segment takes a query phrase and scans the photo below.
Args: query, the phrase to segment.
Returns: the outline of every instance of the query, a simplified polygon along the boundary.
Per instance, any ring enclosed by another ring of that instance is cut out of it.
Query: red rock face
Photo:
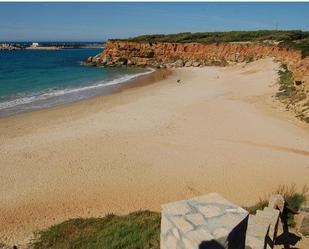
[[[172,63],[180,59],[185,63],[189,61],[188,65],[196,62],[201,65],[226,65],[241,62],[251,61],[267,57],[272,57],[287,65],[289,70],[293,72],[295,80],[302,81],[305,85],[309,86],[309,57],[303,58],[299,51],[291,50],[273,45],[268,45],[249,43],[250,44],[232,43],[208,44],[190,43],[186,44],[174,43],[140,43],[124,41],[108,41],[104,51],[98,61],[109,66],[123,64],[143,66],[163,66]]]

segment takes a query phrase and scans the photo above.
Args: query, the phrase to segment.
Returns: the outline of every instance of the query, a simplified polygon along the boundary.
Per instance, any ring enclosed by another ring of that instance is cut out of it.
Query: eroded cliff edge
[[[97,56],[88,58],[87,64],[110,67],[127,65],[128,66],[149,66],[159,68],[171,67],[208,66],[214,65],[219,66],[225,66],[238,63],[249,62],[268,57],[274,58],[284,64],[293,75],[293,83],[296,90],[297,97],[287,101],[287,108],[292,110],[299,116],[309,122],[309,57],[304,57],[300,51],[290,49],[277,46],[273,44],[253,43],[249,42],[243,43],[215,43],[211,44],[191,43],[184,43],[136,42],[116,40],[117,41],[108,41],[103,52]]]

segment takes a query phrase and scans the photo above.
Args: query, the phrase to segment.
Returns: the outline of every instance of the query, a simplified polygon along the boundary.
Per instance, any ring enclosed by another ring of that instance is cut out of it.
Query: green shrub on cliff
[[[256,31],[239,31],[217,32],[201,32],[193,33],[189,32],[172,34],[166,34],[144,35],[127,39],[125,39],[129,41],[140,42],[178,42],[182,43],[195,42],[205,43],[224,42],[230,42],[253,41],[263,41],[267,40],[280,41],[288,41],[299,40],[304,39],[309,37],[309,32],[306,32],[299,30],[282,31],[278,30],[260,30]]]
[[[280,70],[278,71],[279,77],[279,90],[277,94],[275,95],[279,98],[284,99],[289,98],[296,93],[296,89],[294,85],[294,81],[292,72],[288,70],[286,65],[282,65]]]
[[[296,105],[298,105],[298,109],[293,111],[296,113],[296,117],[300,119],[305,122],[309,123],[309,115],[308,117],[309,103],[307,99],[306,101],[307,95],[303,88],[298,88],[298,90],[294,84],[294,81],[292,73],[287,69],[286,65],[282,65],[280,70],[278,71],[279,77],[278,84],[279,82],[279,89],[276,95],[276,96],[281,102],[285,104],[287,109],[293,108]],[[297,80],[296,83],[297,85]]]
[[[109,215],[103,218],[73,219],[69,220],[57,225],[53,226],[48,229],[38,233],[35,240],[32,243],[32,248],[35,249],[91,249],[115,249],[119,248],[124,249],[159,249],[160,227],[160,214],[158,213],[147,211],[140,211],[123,216]]]
[[[291,48],[289,49],[300,50],[302,52],[302,56],[304,57],[309,56],[309,38],[300,40],[293,41],[289,41],[291,40],[281,42],[279,45],[280,47]]]

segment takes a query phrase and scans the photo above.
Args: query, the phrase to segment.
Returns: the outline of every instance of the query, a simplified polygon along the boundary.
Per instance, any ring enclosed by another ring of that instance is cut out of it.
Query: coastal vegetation
[[[277,94],[275,95],[282,100],[290,98],[296,93],[296,88],[294,85],[294,81],[292,72],[288,70],[286,65],[281,65],[279,72],[278,70],[279,78],[279,89]]]
[[[30,248],[37,249],[68,249],[66,248],[93,249],[101,248],[108,249],[114,249],[118,248],[127,249],[159,249],[160,245],[160,213],[148,211],[139,211],[124,216],[108,215],[102,218],[83,218],[71,219],[62,223],[53,226],[36,234],[35,238],[32,242]],[[288,186],[282,185],[273,193],[281,194],[284,198],[288,208],[296,213],[306,201],[306,195],[308,191],[308,187],[304,187],[301,192],[296,191],[295,185]],[[255,214],[257,210],[261,210],[268,205],[267,197],[261,198],[257,204],[245,208],[250,214]],[[294,214],[289,212],[288,225],[294,226]]]
[[[259,30],[257,31],[240,31],[218,32],[199,32],[195,33],[187,32],[172,34],[163,34],[143,35],[131,38],[125,39],[124,40],[135,42],[147,42],[151,43],[162,42],[189,43],[193,42],[206,44],[215,43],[238,42],[265,42],[272,43],[276,42],[279,46],[292,49],[299,50],[302,52],[303,56],[309,56],[309,31],[293,30]]]
[[[96,249],[100,248],[109,249],[114,249],[118,248],[125,249],[159,249],[160,233],[160,214],[155,212],[145,211],[139,211],[124,216],[108,215],[102,218],[93,218],[81,219],[83,218],[72,219],[51,227],[36,234],[36,237],[31,244],[31,248],[36,249],[71,249],[75,248],[82,249]]]
[[[294,40],[287,40],[280,43],[279,44],[280,47],[291,48],[289,49],[300,50],[302,52],[302,56],[304,57],[309,56],[309,38],[307,37],[306,39]]]
[[[243,208],[245,209],[251,214],[256,214],[257,209],[258,210],[262,210],[266,207],[268,206],[268,200],[267,198],[263,199],[265,198],[260,198],[258,202],[251,206],[245,207]]]
[[[279,77],[278,81],[279,85],[279,89],[276,95],[276,96],[281,102],[285,104],[287,109],[295,108],[296,116],[302,120],[306,122],[309,122],[309,117],[304,113],[308,112],[309,108],[309,104],[306,100],[306,94],[304,90],[300,87],[297,88],[294,83],[294,80],[292,72],[288,70],[287,66],[283,64],[278,72]],[[295,106],[297,105],[299,106],[296,111]]]
[[[291,212],[288,213],[288,225],[292,227],[295,226],[294,215],[294,213],[297,213],[300,209],[303,204],[306,203],[306,196],[308,192],[308,187],[304,186],[300,192],[297,191],[294,184],[290,186],[284,185],[280,185],[278,188],[273,194],[279,194],[283,196],[287,207]],[[251,214],[255,214],[257,210],[263,210],[264,207],[268,206],[268,203],[269,195],[262,198],[255,204],[251,206],[245,207],[244,208]]]

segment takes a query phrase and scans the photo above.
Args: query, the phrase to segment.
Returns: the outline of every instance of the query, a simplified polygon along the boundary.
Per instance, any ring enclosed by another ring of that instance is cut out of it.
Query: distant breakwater
[[[38,43],[37,46],[33,46],[31,43],[27,42],[28,43],[0,43],[0,50],[5,50],[9,51],[18,50],[31,49],[36,50],[51,50],[68,49],[89,48],[104,48],[104,44],[102,43],[90,43],[64,42],[50,42]]]

